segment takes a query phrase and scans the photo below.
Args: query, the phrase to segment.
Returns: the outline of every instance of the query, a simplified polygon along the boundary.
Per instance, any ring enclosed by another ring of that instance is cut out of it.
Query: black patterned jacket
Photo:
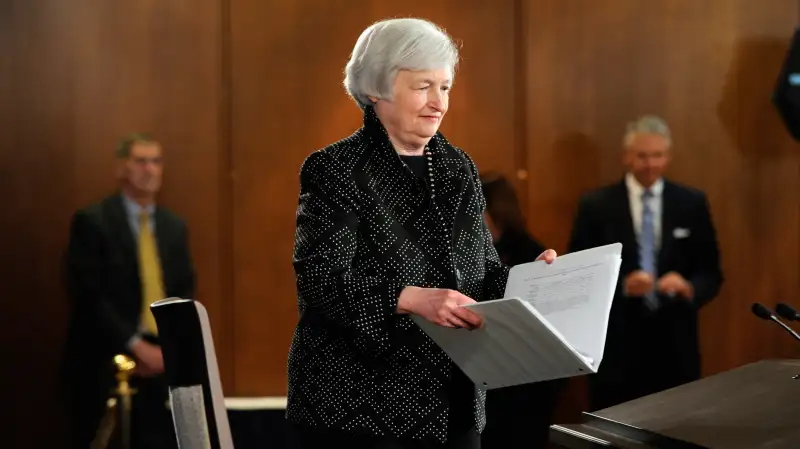
[[[440,133],[429,141],[435,186],[433,192],[399,159],[372,107],[365,109],[363,127],[349,137],[310,155],[301,167],[299,201],[293,262],[296,275],[300,319],[293,336],[288,363],[288,420],[311,428],[388,436],[403,439],[446,441],[448,418],[448,389],[453,363],[407,315],[396,314],[397,298],[406,285],[455,289],[478,301],[502,297],[509,270],[500,263],[481,213],[485,206],[475,165],[463,151],[450,145]],[[476,429],[483,430],[485,392],[475,389],[471,392]]]

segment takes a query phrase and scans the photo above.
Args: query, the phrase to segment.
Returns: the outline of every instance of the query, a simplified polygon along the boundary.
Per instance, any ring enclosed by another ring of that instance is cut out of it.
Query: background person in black
[[[482,437],[482,449],[512,449],[517,448],[534,449],[547,447],[549,427],[553,422],[559,396],[567,380],[559,380],[550,381],[504,388],[488,391],[486,404],[487,424]],[[514,187],[508,179],[499,174],[487,172],[481,176],[482,188],[486,201],[485,220],[491,232],[499,258],[505,264],[511,266],[534,261],[545,248],[526,230],[526,223]]]

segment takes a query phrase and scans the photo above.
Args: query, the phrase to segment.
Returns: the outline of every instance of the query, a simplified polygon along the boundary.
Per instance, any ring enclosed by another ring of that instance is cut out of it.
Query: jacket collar
[[[392,144],[385,126],[381,122],[372,106],[368,106],[364,108],[363,117],[363,124],[366,134],[371,137],[374,146],[372,150],[377,150],[380,156],[388,158],[395,158],[400,161],[399,155]],[[451,146],[444,136],[438,131],[430,140],[427,146],[429,151],[436,155],[443,155],[447,156],[448,150],[452,150]]]
[[[442,193],[460,194],[466,181],[468,184],[471,173],[466,159],[461,152],[451,145],[441,132],[437,132],[430,140],[427,147],[434,162],[434,169],[433,173],[437,183],[437,194]],[[392,144],[387,131],[371,105],[364,108],[363,125],[362,129],[368,141],[368,148],[365,155],[373,162],[386,163],[399,172],[404,172],[413,179],[413,174],[407,168]],[[448,187],[449,185],[456,188],[454,192],[438,192],[438,187]]]

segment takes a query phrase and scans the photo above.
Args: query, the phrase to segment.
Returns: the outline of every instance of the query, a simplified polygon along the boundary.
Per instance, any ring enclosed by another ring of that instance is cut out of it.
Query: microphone
[[[776,310],[777,314],[787,320],[792,321],[800,321],[800,313],[798,313],[796,309],[784,303],[778,303],[776,306]]]
[[[751,309],[754,314],[758,317],[762,319],[775,322],[792,335],[796,340],[800,341],[800,335],[799,335],[775,316],[770,309],[760,303],[753,303]]]

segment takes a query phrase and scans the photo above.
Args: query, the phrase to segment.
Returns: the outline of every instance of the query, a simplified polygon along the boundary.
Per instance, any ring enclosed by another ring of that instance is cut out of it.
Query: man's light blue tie
[[[641,269],[651,275],[655,284],[656,276],[656,253],[655,236],[653,212],[649,203],[653,196],[651,190],[646,190],[642,195],[642,219],[639,246]],[[646,294],[644,299],[648,308],[655,311],[659,305],[659,301],[654,289]]]

